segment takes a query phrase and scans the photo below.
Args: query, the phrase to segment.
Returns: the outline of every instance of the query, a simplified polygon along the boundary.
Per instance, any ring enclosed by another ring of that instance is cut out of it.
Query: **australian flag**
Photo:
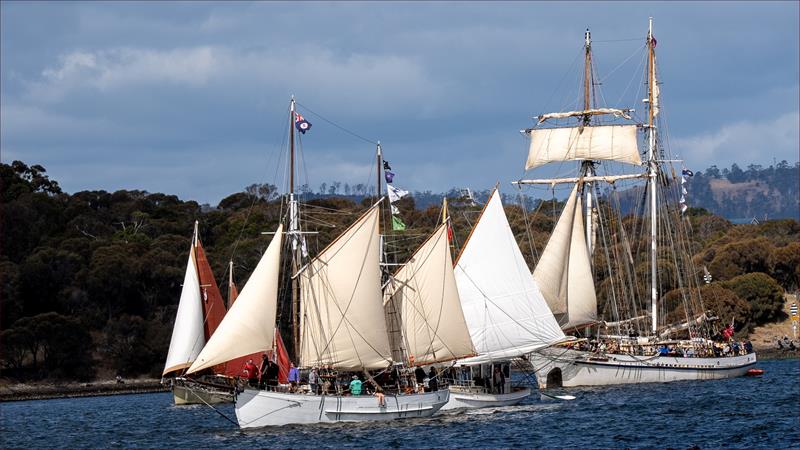
[[[302,115],[298,113],[295,113],[296,118],[295,119],[295,126],[298,131],[304,134],[311,128],[312,124],[305,119],[304,119]]]
[[[692,171],[688,169],[684,168],[683,170],[682,168],[682,175],[684,176],[693,177],[693,171]]]

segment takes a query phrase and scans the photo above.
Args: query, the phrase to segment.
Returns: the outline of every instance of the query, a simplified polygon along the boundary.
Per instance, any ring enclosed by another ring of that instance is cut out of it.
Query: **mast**
[[[233,296],[233,292],[232,292],[234,284],[233,279],[233,260],[229,261],[229,269],[228,292],[228,309],[230,309],[232,305],[234,300]]]
[[[584,86],[584,111],[588,112],[591,108],[591,93],[592,83],[591,60],[591,34],[588,27],[585,32],[585,49]],[[590,264],[592,263],[593,247],[592,195],[592,183],[585,181],[583,189],[585,196],[585,228],[587,245],[590,257]],[[583,175],[589,177],[594,176],[594,161],[587,160],[582,163]],[[584,114],[581,127],[590,125],[591,114]]]
[[[657,271],[656,262],[657,252],[656,181],[657,166],[655,149],[656,143],[656,132],[654,122],[654,91],[655,85],[654,51],[655,43],[652,33],[652,18],[650,16],[647,41],[648,51],[648,151],[650,207],[651,263],[651,315],[652,319],[651,330],[655,334],[657,330]]]
[[[294,193],[294,174],[295,170],[294,166],[295,152],[295,127],[296,113],[294,96],[292,96],[290,104],[290,120],[289,124],[290,138],[290,175],[289,198],[289,228],[288,232],[291,242],[291,274],[297,273],[301,264],[299,250],[298,241],[300,234],[298,211],[298,205]],[[291,280],[292,342],[292,350],[295,357],[299,353],[300,345],[300,335],[299,318],[300,310],[299,283],[295,277]]]

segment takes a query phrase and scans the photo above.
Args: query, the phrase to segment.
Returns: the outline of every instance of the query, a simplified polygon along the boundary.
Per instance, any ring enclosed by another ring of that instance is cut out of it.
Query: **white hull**
[[[757,361],[755,353],[732,357],[704,357],[638,356],[623,354],[608,354],[602,358],[590,352],[551,347],[532,353],[530,357],[540,389],[555,387],[596,386],[635,383],[649,383],[694,380],[705,380],[731,378],[744,375]]]
[[[450,400],[440,409],[443,411],[459,409],[473,409],[489,407],[498,407],[515,405],[531,395],[531,391],[528,387],[505,394],[491,394],[483,392],[470,392],[466,390],[455,389],[451,389],[450,396]]]
[[[311,424],[327,422],[360,421],[381,421],[432,416],[449,401],[450,394],[448,390],[427,393],[392,396],[385,396],[385,407],[380,407],[378,397],[365,395],[361,396],[323,396],[274,392],[246,389],[236,397],[235,411],[240,428],[252,428],[293,424]]]

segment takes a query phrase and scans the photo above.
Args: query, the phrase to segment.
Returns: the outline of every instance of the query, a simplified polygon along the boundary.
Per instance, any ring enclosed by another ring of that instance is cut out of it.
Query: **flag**
[[[688,192],[685,187],[682,187],[682,193],[683,195],[687,195],[688,193]]]
[[[386,170],[391,170],[391,168],[388,162],[389,161],[384,160],[383,163],[383,169]]]
[[[298,113],[295,113],[296,118],[295,119],[295,126],[298,131],[304,134],[312,127],[311,123],[304,119],[302,115]]]
[[[385,179],[387,183],[392,183],[394,178],[395,174],[388,170],[385,170]]]
[[[690,169],[683,168],[682,171],[682,175],[690,177],[693,177],[693,171],[689,170]]]
[[[682,176],[681,181],[681,183],[682,185],[686,183],[687,182],[686,178]]]
[[[387,184],[387,189],[390,202],[391,204],[399,200],[408,194],[408,191],[403,190],[395,187],[391,185]]]
[[[685,212],[688,208],[689,207],[685,204],[681,204],[681,205],[680,209],[681,213],[685,213]]]
[[[393,215],[392,218],[392,230],[395,231],[404,231],[406,228],[406,226],[399,217]]]
[[[684,203],[686,203],[686,200],[684,196],[682,195],[679,202],[683,204]]]
[[[390,205],[391,209],[391,213],[394,215],[398,215],[400,213],[399,208],[398,208],[394,205]]]

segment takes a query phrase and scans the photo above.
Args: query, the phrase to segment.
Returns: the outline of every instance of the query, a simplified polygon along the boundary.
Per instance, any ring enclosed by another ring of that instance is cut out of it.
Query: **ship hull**
[[[595,386],[638,383],[654,383],[678,381],[723,379],[743,376],[757,361],[755,353],[739,356],[702,358],[696,357],[638,356],[623,354],[610,354],[600,357],[590,352],[555,348],[548,348],[536,352],[530,355],[530,361],[535,371],[538,384],[541,389],[556,387]]]
[[[385,398],[385,406],[381,407],[378,398],[373,396],[323,396],[245,389],[236,397],[235,412],[240,428],[254,428],[292,424],[312,424],[330,422],[384,421],[400,419],[430,417],[437,412],[448,402],[450,395],[448,390],[425,393],[393,396],[388,394]]]
[[[233,390],[227,391],[220,389],[212,389],[199,385],[194,384],[190,382],[185,382],[180,384],[176,383],[172,388],[173,396],[175,405],[212,404],[229,403],[233,402]]]
[[[531,395],[531,391],[528,387],[505,394],[492,394],[488,393],[463,391],[451,389],[450,400],[440,409],[443,411],[450,411],[460,409],[476,409],[480,408],[509,406],[516,405]]]

